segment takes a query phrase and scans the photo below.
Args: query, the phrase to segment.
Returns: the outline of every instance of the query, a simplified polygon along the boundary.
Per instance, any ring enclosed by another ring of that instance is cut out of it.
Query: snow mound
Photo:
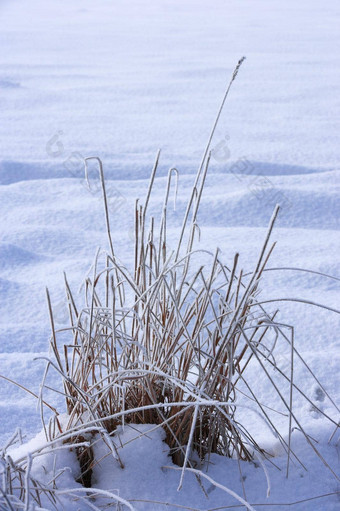
[[[241,462],[214,454],[201,466],[197,460],[191,463],[200,474],[185,471],[182,489],[177,491],[181,475],[181,468],[173,464],[168,454],[168,449],[164,441],[164,431],[160,428],[155,430],[153,425],[140,425],[130,424],[118,428],[112,439],[116,446],[120,462],[112,456],[106,443],[98,436],[92,438],[95,458],[100,461],[93,466],[92,489],[82,489],[76,480],[79,475],[79,466],[74,449],[50,449],[33,461],[32,475],[43,484],[51,481],[60,470],[61,476],[58,480],[58,489],[74,495],[80,491],[98,493],[91,502],[97,506],[109,503],[107,499],[99,495],[106,491],[128,502],[134,511],[147,511],[167,509],[174,511],[180,506],[198,511],[236,506],[240,507],[240,499],[245,499],[257,510],[264,506],[284,508],[300,502],[300,509],[307,511],[317,510],[334,511],[338,506],[337,483],[315,455],[300,432],[295,430],[292,436],[292,447],[297,456],[303,461],[304,467],[293,461],[290,466],[290,474],[288,479],[281,477],[286,471],[287,458],[279,445],[272,444],[270,448],[273,458],[269,461],[258,460],[253,463]],[[318,442],[318,447],[325,461],[333,468],[337,463],[337,451],[334,443],[328,443],[329,430],[315,426],[309,430],[310,436]],[[42,432],[28,443],[13,449],[9,453],[14,461],[21,459],[37,449],[41,450],[46,442]],[[65,498],[66,509],[73,509],[72,497],[66,493]],[[84,502],[78,501],[78,510],[85,511],[91,508]]]
[[[15,89],[20,87],[21,86],[20,83],[17,82],[9,79],[2,79],[4,78],[0,79],[0,88],[3,89]]]
[[[19,283],[11,280],[5,279],[0,277],[0,292],[2,296],[19,291],[21,287]]]
[[[28,264],[35,264],[41,262],[45,258],[33,252],[23,249],[16,245],[12,244],[4,243],[0,243],[0,269],[6,269],[15,267],[20,266],[24,266]]]

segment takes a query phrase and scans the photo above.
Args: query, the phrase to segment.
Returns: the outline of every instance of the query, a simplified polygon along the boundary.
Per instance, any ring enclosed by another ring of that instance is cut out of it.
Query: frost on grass
[[[173,462],[180,470],[178,489],[182,488],[185,472],[196,474],[199,486],[203,487],[200,471],[214,453],[238,460],[263,464],[263,460],[271,460],[273,453],[260,445],[249,430],[252,415],[256,414],[277,441],[286,457],[285,472],[288,477],[291,463],[305,468],[303,462],[293,449],[291,444],[292,432],[297,429],[317,457],[336,479],[334,470],[323,457],[312,438],[306,433],[293,404],[293,393],[297,394],[336,428],[336,420],[325,413],[317,401],[310,399],[294,381],[294,364],[296,360],[305,365],[321,392],[338,408],[296,349],[293,326],[277,320],[277,310],[266,311],[260,297],[259,283],[275,245],[271,240],[271,234],[280,208],[276,206],[254,268],[245,272],[238,265],[239,258],[237,252],[230,266],[224,262],[218,249],[214,252],[195,248],[195,237],[198,231],[197,216],[209,162],[209,157],[192,191],[177,246],[170,248],[167,241],[167,212],[171,183],[176,173],[172,168],[169,172],[162,211],[158,222],[147,214],[158,163],[159,154],[152,173],[144,205],[136,201],[135,216],[134,269],[129,269],[118,259],[111,237],[102,164],[98,161],[102,185],[109,245],[109,251],[98,251],[93,265],[84,283],[85,296],[82,306],[78,307],[65,275],[65,282],[70,321],[70,343],[60,345],[54,323],[52,306],[47,292],[52,329],[51,348],[54,358],[47,361],[46,377],[50,370],[56,370],[62,379],[68,418],[61,428],[57,416],[45,429],[48,440],[68,431],[72,442],[88,442],[91,446],[76,448],[81,471],[78,481],[88,487],[92,486],[93,469],[98,461],[95,446],[100,440],[107,450],[100,458],[110,455],[123,468],[124,464],[120,457],[119,431],[126,426],[148,425],[148,433],[161,428]],[[248,378],[247,367],[254,363],[279,403],[276,411],[268,407],[257,394],[256,383]],[[288,347],[289,359],[280,364],[276,349],[283,344]],[[285,419],[285,430],[276,426],[275,414]],[[268,496],[270,492],[269,476],[265,468]],[[240,410],[250,411],[240,419]]]
[[[98,160],[104,201],[109,250],[98,250],[92,267],[84,283],[84,299],[79,307],[65,275],[65,284],[70,323],[68,328],[56,331],[50,297],[47,293],[51,324],[51,356],[48,360],[39,398],[44,426],[44,440],[13,461],[7,454],[8,447],[2,450],[1,469],[4,482],[1,499],[6,509],[29,509],[29,505],[61,508],[66,498],[68,509],[81,504],[97,510],[108,504],[133,509],[133,501],[119,491],[107,490],[113,465],[123,476],[135,456],[128,457],[128,467],[122,455],[130,444],[132,454],[145,449],[144,460],[151,448],[147,441],[159,432],[164,448],[159,450],[160,460],[155,464],[155,454],[150,457],[151,466],[163,466],[168,482],[170,473],[180,471],[176,486],[181,490],[186,478],[193,477],[204,494],[216,487],[249,510],[255,508],[247,501],[244,484],[236,493],[237,479],[232,488],[219,482],[210,474],[218,454],[237,462],[238,480],[244,481],[247,462],[263,468],[269,497],[271,489],[268,464],[276,465],[274,450],[258,443],[250,428],[254,413],[276,441],[275,449],[281,456],[280,469],[289,475],[290,467],[306,470],[305,461],[296,451],[292,439],[296,430],[334,480],[339,479],[311,435],[307,434],[293,405],[293,394],[305,401],[312,411],[328,420],[337,433],[337,420],[324,411],[323,402],[327,399],[338,413],[338,408],[298,351],[294,343],[294,327],[277,319],[277,309],[266,310],[260,296],[261,278],[275,245],[270,239],[280,207],[275,208],[254,269],[244,271],[240,266],[237,252],[231,263],[225,262],[218,249],[213,251],[194,248],[198,232],[197,217],[210,156],[196,178],[176,247],[170,248],[167,238],[167,218],[170,190],[176,171],[169,171],[162,210],[158,220],[147,215],[159,158],[158,154],[144,204],[136,203],[135,212],[134,269],[127,268],[116,254],[111,236],[102,163]],[[46,391],[50,391],[49,376],[53,371],[61,377],[62,390],[56,385],[55,391],[64,394],[67,414],[62,416],[46,402]],[[278,402],[277,409],[269,408],[257,393],[257,386],[247,369],[254,363]],[[294,365],[297,361],[305,365],[315,383],[312,399],[308,397],[294,380]],[[67,466],[58,466],[59,452],[68,453]],[[43,410],[46,405],[55,413],[46,424]],[[281,360],[278,348],[284,344],[290,356]],[[137,473],[147,469],[147,463],[139,461]],[[279,415],[281,427],[276,426]]]
[[[206,471],[217,454],[238,462],[239,479],[244,480],[241,467],[250,462],[263,467],[269,497],[270,485],[266,463],[273,463],[273,451],[260,444],[251,430],[251,419],[255,414],[276,440],[278,449],[285,457],[284,472],[288,477],[291,465],[306,469],[304,462],[293,447],[292,434],[296,429],[334,479],[339,479],[313,439],[304,429],[294,404],[294,394],[305,401],[313,411],[328,420],[336,433],[337,420],[325,412],[319,401],[320,391],[338,414],[338,408],[294,345],[294,326],[279,320],[277,308],[266,309],[282,300],[261,300],[260,283],[275,245],[271,237],[280,206],[275,208],[254,267],[242,269],[237,252],[232,261],[225,261],[218,248],[213,251],[195,247],[199,234],[198,213],[210,160],[209,147],[222,108],[228,93],[228,88],[215,123],[191,192],[176,246],[170,246],[167,237],[169,199],[172,182],[179,177],[175,168],[169,171],[162,209],[156,218],[148,214],[159,158],[158,153],[143,205],[137,199],[134,214],[134,268],[128,268],[116,253],[111,235],[110,222],[102,163],[98,158],[87,158],[85,162],[96,160],[99,166],[109,250],[98,250],[92,267],[84,283],[84,297],[80,305],[64,275],[70,326],[59,331],[55,327],[52,302],[47,294],[52,333],[51,349],[39,398],[46,442],[28,455],[11,462],[4,449],[2,473],[8,475],[2,492],[3,506],[29,509],[30,502],[41,507],[41,494],[57,509],[64,498],[70,498],[96,509],[105,499],[115,506],[133,507],[127,496],[120,496],[119,492],[95,488],[104,475],[99,469],[108,458],[124,473],[123,446],[158,432],[167,446],[169,463],[163,466],[164,470],[179,471],[178,490],[184,486],[186,477],[195,477],[199,488],[207,495],[206,482],[226,493],[248,509],[252,509],[242,483],[243,496],[212,478]],[[72,489],[62,482],[68,470],[54,466],[53,475],[42,489],[31,471],[33,459],[60,450],[70,453],[78,468],[72,472]],[[61,418],[57,410],[48,424],[44,419],[45,393],[51,390],[48,378],[52,371],[61,376],[62,390],[56,386],[55,391],[64,394],[67,416]],[[294,366],[297,361],[305,365],[320,390],[313,401],[294,380]],[[255,364],[261,378],[267,381],[268,391],[276,396],[277,409],[269,408],[257,392],[257,386],[248,369]],[[290,356],[282,363],[276,352],[284,344]],[[125,431],[134,431],[136,435],[121,441]],[[68,336],[67,343],[59,341],[60,334]],[[278,428],[277,415],[285,426]],[[241,60],[231,80],[236,77]],[[332,308],[328,313],[339,313]]]

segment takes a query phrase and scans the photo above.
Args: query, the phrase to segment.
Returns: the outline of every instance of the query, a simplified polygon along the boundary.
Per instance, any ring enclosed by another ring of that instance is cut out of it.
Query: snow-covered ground
[[[186,201],[220,101],[234,66],[242,55],[248,56],[233,87],[213,141],[214,152],[199,217],[202,247],[221,247],[225,260],[231,262],[235,251],[240,251],[242,266],[250,271],[276,201],[283,205],[273,238],[278,241],[270,266],[307,268],[340,277],[339,195],[340,41],[340,8],[337,0],[280,0],[165,0],[99,1],[3,0],[0,5],[0,196],[1,220],[0,269],[1,310],[0,321],[0,372],[38,393],[44,364],[33,359],[47,353],[49,327],[44,286],[49,286],[59,325],[65,323],[63,273],[65,269],[73,289],[78,289],[98,247],[107,245],[102,206],[95,169],[91,171],[92,193],[84,186],[82,157],[94,155],[102,157],[108,182],[113,237],[117,252],[128,264],[132,262],[131,241],[134,198],[144,196],[157,148],[163,148],[153,208],[162,200],[167,170],[176,165],[180,174],[176,212],[172,213],[170,245],[183,216]],[[179,474],[160,467],[169,463],[158,431],[152,443],[155,456],[145,461],[150,452],[147,437],[125,448],[126,471],[108,467],[106,473],[115,472],[112,480],[98,473],[97,482],[102,489],[118,488],[121,498],[167,501],[205,510],[234,504],[236,500],[207,482],[209,501],[200,490],[195,479],[188,475],[181,493],[176,492]],[[296,345],[335,401],[339,402],[339,315],[288,301],[279,307],[282,320],[296,326]],[[307,475],[294,468],[289,481],[273,468],[271,503],[289,503],[339,490],[339,483],[320,464],[296,434],[296,448],[310,470]],[[266,273],[262,296],[304,298],[338,308],[339,282],[309,274],[284,271]],[[20,426],[29,438],[41,430],[35,399],[0,379],[0,432],[2,443]],[[321,450],[335,469],[338,462],[335,437],[329,446],[326,440],[333,431],[325,420],[296,399],[297,414],[308,431],[319,440]],[[208,474],[217,481],[242,494],[237,464],[217,457]],[[262,471],[244,467],[248,502],[266,503],[266,482]],[[336,495],[296,505],[298,509],[331,511],[340,505]],[[312,399],[317,391],[301,366],[296,366],[296,378]],[[275,407],[263,381],[254,373],[263,401]],[[254,426],[263,442],[275,451],[275,440],[268,438],[254,418]],[[137,509],[162,509],[161,504],[134,503]],[[325,399],[323,409],[335,418],[333,406]],[[126,431],[123,436],[127,441],[132,432]],[[285,467],[278,453],[277,464]],[[285,509],[282,504],[268,509]]]

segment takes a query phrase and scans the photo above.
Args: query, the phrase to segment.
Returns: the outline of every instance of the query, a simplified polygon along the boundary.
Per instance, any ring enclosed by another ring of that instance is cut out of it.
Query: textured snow
[[[170,213],[169,245],[176,237],[191,186],[218,107],[234,65],[243,54],[247,57],[231,93],[212,144],[213,154],[199,216],[201,246],[212,250],[219,246],[227,263],[239,250],[242,268],[251,271],[275,203],[280,201],[282,209],[273,238],[278,241],[270,266],[307,268],[340,277],[339,190],[340,101],[339,33],[340,9],[336,0],[279,0],[229,0],[99,1],[3,0],[0,7],[0,211],[1,225],[0,248],[0,373],[38,392],[44,363],[33,359],[47,354],[49,331],[45,287],[50,289],[58,325],[65,325],[63,274],[65,269],[73,289],[78,289],[93,260],[97,247],[107,245],[96,166],[90,166],[91,192],[84,182],[82,156],[98,155],[103,159],[109,196],[113,238],[118,255],[128,264],[132,263],[131,239],[133,224],[132,208],[136,197],[144,197],[156,150],[163,148],[150,213],[160,211],[167,170],[175,165],[180,174],[176,211]],[[121,498],[159,500],[205,509],[236,503],[226,493],[207,484],[209,500],[203,495],[193,475],[187,474],[182,492],[177,493],[179,473],[160,467],[171,464],[159,431],[123,447],[124,471],[107,458],[96,472],[98,486],[105,490],[117,489]],[[296,327],[296,345],[335,401],[339,402],[339,315],[288,301],[280,306],[280,318]],[[272,493],[268,503],[286,503],[339,490],[339,484],[324,468],[295,431],[294,447],[310,469],[302,478],[299,468],[293,468],[290,480],[285,480],[285,460],[254,414],[252,427],[264,444],[275,451],[282,473],[271,467]],[[284,297],[305,298],[339,309],[339,282],[315,275],[283,271],[266,273],[262,286],[264,299]],[[19,426],[30,439],[42,428],[34,398],[0,379],[0,436],[3,444]],[[332,431],[326,421],[295,396],[296,413],[310,434],[319,440],[322,452],[334,468],[338,463],[335,442],[326,444]],[[242,495],[237,463],[214,456],[208,475]],[[243,465],[248,502],[266,503],[266,481],[261,469]],[[299,504],[296,509],[331,511],[340,503],[335,496]],[[310,398],[318,392],[305,370],[297,364],[295,378]],[[258,395],[270,406],[278,406],[253,366]],[[322,409],[337,420],[332,404],[325,398]],[[163,509],[162,505],[135,503],[136,509]],[[122,434],[123,444],[136,432],[128,429]],[[288,346],[280,346],[281,358],[289,357]],[[58,462],[72,465],[72,459],[61,458]],[[287,419],[282,419],[282,431],[287,431]],[[74,479],[66,477],[64,488]]]

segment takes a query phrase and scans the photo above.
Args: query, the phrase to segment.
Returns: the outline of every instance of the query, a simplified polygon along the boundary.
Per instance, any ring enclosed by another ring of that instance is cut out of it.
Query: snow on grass
[[[159,175],[164,177],[171,166],[176,165],[181,173],[176,212],[169,211],[169,245],[176,239],[204,143],[230,69],[241,54],[249,57],[213,140],[213,156],[199,215],[202,247],[219,247],[228,261],[238,249],[242,268],[251,268],[277,196],[287,201],[274,233],[279,244],[271,259],[271,267],[303,267],[340,277],[338,134],[336,122],[340,114],[336,93],[340,78],[335,49],[339,43],[339,9],[336,0],[292,2],[214,1],[126,2],[75,0],[62,6],[49,0],[8,0],[1,3],[0,58],[0,86],[2,106],[0,172],[1,242],[0,246],[1,338],[0,372],[38,393],[44,365],[33,358],[47,355],[49,328],[44,286],[50,287],[58,327],[66,325],[62,271],[66,270],[72,289],[77,289],[87,272],[97,246],[107,247],[98,182],[92,174],[92,193],[85,188],[82,157],[98,153],[106,163],[114,244],[128,266],[133,263],[133,255],[127,248],[133,236],[132,210],[135,197],[144,195],[155,152],[162,147]],[[160,501],[202,509],[238,504],[234,499],[202,478],[209,500],[204,496],[193,474],[186,474],[182,491],[176,494],[180,473],[162,466],[171,464],[160,429],[147,436],[128,444],[119,452],[126,466],[123,470],[107,457],[93,470],[99,487],[129,500],[138,509],[168,509]],[[289,480],[284,479],[286,456],[253,416],[251,430],[268,450],[272,449],[281,472],[269,465],[272,495],[266,500],[266,481],[262,469],[241,462],[247,499],[257,509],[278,509],[335,510],[339,507],[337,481],[326,472],[296,429],[292,434],[293,448],[308,468],[308,473],[293,465]],[[339,317],[298,304],[281,303],[280,319],[295,324],[295,345],[331,397],[339,403]],[[338,308],[339,283],[319,276],[286,270],[264,273],[261,289],[265,297],[300,297]],[[0,431],[3,446],[19,425],[30,439],[42,428],[34,399],[0,379],[1,410]],[[327,441],[332,432],[320,414],[295,394],[296,413],[310,435],[318,441],[318,449],[333,468],[338,465],[336,434],[329,445]],[[54,460],[40,457],[33,461],[32,471],[47,483],[64,467],[69,467],[58,479],[60,488],[79,488],[75,454],[65,450]],[[243,496],[237,462],[212,455],[208,476]],[[297,363],[294,376],[305,394],[336,421],[331,403],[310,380],[306,369]],[[274,408],[278,404],[255,367],[248,368],[262,400]],[[156,196],[149,211],[156,214],[162,202],[165,177],[155,180]],[[127,428],[119,434],[123,443],[132,438],[134,430]],[[288,363],[287,347],[280,345],[280,363]],[[287,507],[291,503],[329,493],[333,495]],[[66,501],[65,509],[77,508],[83,504]],[[36,446],[29,443],[22,453]],[[117,210],[117,197],[123,197]]]

